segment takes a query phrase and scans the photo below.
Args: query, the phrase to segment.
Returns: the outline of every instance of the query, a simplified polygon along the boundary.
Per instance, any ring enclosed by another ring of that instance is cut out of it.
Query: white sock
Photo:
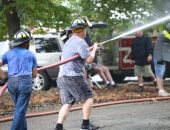
[[[154,79],[153,82],[156,82],[156,79]]]
[[[143,84],[139,84],[139,86],[143,86]]]
[[[112,85],[116,84],[115,83],[113,80],[111,83],[110,81],[111,85]]]
[[[160,93],[166,92],[163,90],[159,90],[159,94]]]
[[[109,84],[109,81],[106,81],[106,85]]]

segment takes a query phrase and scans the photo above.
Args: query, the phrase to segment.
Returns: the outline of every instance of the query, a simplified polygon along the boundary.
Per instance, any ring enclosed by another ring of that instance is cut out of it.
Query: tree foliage
[[[78,0],[77,4],[81,7],[81,11],[77,11],[77,16],[83,15],[87,15],[90,19],[94,19],[100,21],[106,22],[109,26],[105,29],[96,29],[97,31],[94,30],[90,31],[92,37],[94,41],[99,41],[100,37],[106,35],[107,33],[108,39],[113,37],[115,35],[108,35],[108,33],[110,34],[115,30],[120,33],[121,32],[127,31],[134,27],[134,23],[140,22],[144,24],[157,19],[166,15],[167,15],[170,10],[170,5],[168,0],[117,0],[87,0]],[[157,26],[150,29],[149,31],[153,31],[155,28],[159,30],[164,28],[161,26]]]
[[[169,0],[160,0],[162,1],[158,0],[147,0],[150,1],[152,4],[152,9],[150,10],[149,11],[151,15],[148,17],[147,16],[147,21],[151,21],[158,20],[163,17],[168,16],[170,13],[170,4]],[[157,30],[159,32],[164,29],[165,29],[166,24],[169,22],[170,22],[170,20],[163,22],[157,25],[152,28],[150,28],[147,30],[152,32],[153,30]]]
[[[148,10],[151,8],[145,1],[137,0],[88,0],[88,2],[85,0],[80,0],[80,4],[82,8],[81,15],[87,15],[88,13],[88,17],[91,19],[102,21],[108,23],[109,26],[108,26],[106,30],[102,29],[96,29],[98,30],[98,34],[95,34],[95,38],[97,38],[93,40],[97,40],[102,36],[100,35],[102,31],[103,36],[104,35],[109,32],[112,32],[115,28],[117,32],[123,31],[130,27],[132,25],[130,24],[136,20],[136,19],[140,19],[140,18],[145,16],[144,11]],[[94,33],[90,35],[92,35],[92,37],[94,37]],[[78,15],[80,15],[79,13]]]
[[[20,29],[24,27],[31,28],[40,28],[41,31],[43,27],[54,28],[58,30],[58,29],[67,25],[70,21],[70,13],[69,9],[64,6],[61,5],[62,1],[63,0],[56,0],[58,1],[50,0],[29,0],[25,1],[21,0],[1,0],[4,2],[0,3],[1,6],[0,7],[3,7],[1,12],[0,15],[1,19],[0,24],[0,39],[5,38],[7,37],[5,37],[8,33],[9,39],[12,39],[15,32]],[[15,22],[17,16],[19,20],[19,28],[14,28],[16,23]],[[12,15],[15,11],[17,14],[18,15],[14,16]],[[11,17],[16,17],[11,20],[10,21]]]
[[[100,41],[101,37],[107,36],[106,40],[111,38],[116,35],[112,33],[114,29],[118,33],[122,32],[127,31],[132,28],[136,22],[149,23],[147,22],[152,21],[169,14],[170,10],[170,4],[169,0],[109,0],[30,0],[26,1],[20,0],[2,0],[0,3],[0,39],[6,38],[7,34],[11,40],[15,32],[20,29],[25,27],[28,28],[39,28],[42,33],[43,27],[52,28],[59,30],[60,28],[64,28],[70,25],[71,20],[73,17],[88,16],[91,20],[95,20],[102,21],[108,23],[108,27],[105,29],[93,29],[89,31],[94,41]],[[159,31],[163,29],[166,22],[163,23],[163,24],[155,26],[149,29],[150,32],[156,29]]]

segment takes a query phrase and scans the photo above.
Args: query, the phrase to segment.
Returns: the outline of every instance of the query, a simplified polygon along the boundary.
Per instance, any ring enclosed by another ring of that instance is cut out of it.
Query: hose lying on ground
[[[93,105],[93,108],[106,106],[119,104],[130,103],[140,102],[153,101],[169,100],[170,98],[170,97],[163,97],[159,98],[148,98],[140,99],[126,100],[111,102],[96,104]],[[54,114],[58,114],[59,112],[59,110],[54,110],[56,111],[43,112],[31,114],[27,114],[26,117],[28,118],[42,116],[50,115]],[[3,122],[10,121],[14,118],[12,117],[8,117],[6,118],[2,118],[0,119],[0,123]],[[70,111],[73,111],[82,110],[82,107],[74,107],[76,108],[71,108]]]

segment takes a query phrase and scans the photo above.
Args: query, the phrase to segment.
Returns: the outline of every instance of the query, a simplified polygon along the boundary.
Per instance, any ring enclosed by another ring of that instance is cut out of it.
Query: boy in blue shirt
[[[11,45],[16,47],[11,50],[7,51],[4,55],[3,54],[0,60],[0,66],[7,64],[8,64],[8,78],[5,75],[2,70],[1,68],[0,71],[0,76],[6,83],[8,79],[8,89],[8,90],[15,105],[15,112],[11,128],[11,130],[27,130],[27,125],[26,118],[25,116],[28,104],[31,96],[32,88],[32,78],[35,78],[37,74],[37,63],[36,59],[35,54],[28,50],[29,46],[29,42],[32,38],[28,32],[20,30],[14,36],[14,41]]]

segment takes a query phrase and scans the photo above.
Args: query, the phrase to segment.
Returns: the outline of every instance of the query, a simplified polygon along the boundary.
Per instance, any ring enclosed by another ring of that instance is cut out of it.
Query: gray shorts
[[[153,73],[151,69],[151,65],[140,66],[136,65],[134,67],[134,76],[141,76],[150,77]]]
[[[74,101],[79,101],[84,100],[90,98],[94,96],[93,91],[90,87],[89,83],[88,82],[84,77],[85,76],[61,76],[63,77],[58,77],[57,80],[57,85],[60,90],[60,95],[62,104],[71,104],[69,103],[73,104],[76,102]]]

